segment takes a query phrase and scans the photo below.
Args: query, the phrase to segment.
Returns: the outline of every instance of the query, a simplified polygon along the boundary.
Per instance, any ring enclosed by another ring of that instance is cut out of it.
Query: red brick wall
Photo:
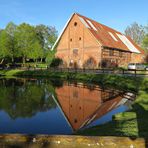
[[[143,54],[131,53],[131,59],[130,63],[144,63],[144,55]]]
[[[80,20],[78,15],[75,14],[72,19],[69,23],[62,36],[60,40],[56,49],[57,50],[56,57],[57,57],[61,58],[64,62],[64,67],[75,67],[82,68],[87,65],[88,67],[88,60],[92,58],[93,64],[92,68],[95,68],[100,67],[101,64],[100,64],[102,60],[107,59],[113,61],[117,61],[117,64],[119,67],[128,65],[128,63],[138,63],[143,61],[142,59],[142,55],[128,52],[122,52],[122,58],[119,54],[119,52],[118,50],[114,50],[114,56],[110,56],[109,53],[109,49],[102,49],[101,45],[84,25]],[[75,23],[76,21],[77,25],[75,27]],[[75,48],[75,52],[73,51]],[[81,41],[80,39],[81,37]]]
[[[56,57],[62,58],[69,66],[70,60],[73,64],[76,63],[78,67],[82,68],[85,61],[86,61],[90,58],[93,58],[96,64],[95,68],[96,67],[97,67],[101,59],[101,48],[100,46],[94,37],[82,23],[76,14],[70,22],[68,26],[62,36],[58,44],[57,49]],[[73,49],[77,49],[78,52],[76,56],[73,52]],[[74,26],[74,23],[77,22],[77,26]],[[80,39],[81,37],[81,41]],[[72,42],[71,40],[72,38]]]

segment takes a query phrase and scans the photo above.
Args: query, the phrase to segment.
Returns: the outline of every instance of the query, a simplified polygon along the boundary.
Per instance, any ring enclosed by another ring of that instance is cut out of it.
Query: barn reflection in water
[[[129,101],[132,97],[133,99],[133,94],[129,93],[125,93],[121,91],[106,89],[102,89],[97,85],[98,86],[92,85],[87,85],[79,83],[73,83],[65,82],[62,87],[59,87],[55,89],[55,90],[57,97],[57,101],[56,101],[67,121],[74,131],[75,131],[87,125],[100,118],[106,114],[119,106],[127,103],[128,106]]]

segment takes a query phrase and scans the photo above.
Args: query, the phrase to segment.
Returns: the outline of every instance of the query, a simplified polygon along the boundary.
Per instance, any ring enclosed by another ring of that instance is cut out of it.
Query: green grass
[[[17,70],[0,70],[0,75],[5,76],[13,76],[17,74],[18,73],[23,72],[23,70],[19,70],[15,69]]]
[[[98,74],[85,74],[77,73],[59,72],[52,72],[48,70],[12,70],[0,70],[0,75],[7,76],[20,76],[27,77],[25,76],[34,77],[48,77],[64,79],[71,80],[77,80],[82,81],[99,84],[104,86],[109,86],[113,87],[127,91],[127,90],[137,92],[139,88],[139,84],[141,83],[142,79],[142,78],[131,77],[125,76],[120,76],[114,75],[102,74],[96,75]]]
[[[90,135],[113,136],[121,136],[140,137],[148,137],[148,85],[145,84],[148,84],[148,78],[144,78],[139,84],[139,88],[138,95],[135,101],[134,102],[132,110],[125,112],[117,114],[113,116],[113,120],[108,123],[98,126],[97,126],[80,131],[76,134],[85,135]]]
[[[140,78],[124,76],[111,75],[103,74],[99,75],[93,74],[69,73],[65,72],[52,72],[48,70],[23,71],[21,70],[0,70],[0,75],[7,76],[20,76],[27,77],[25,76],[34,77],[42,77],[57,78],[69,80],[77,80],[82,81],[99,84],[103,86],[110,87],[110,86],[119,89],[126,91],[130,91],[136,93],[138,98],[134,101],[132,110],[114,115],[113,120],[105,124],[94,127],[80,131],[76,134],[85,135],[91,135],[112,136],[119,136],[144,137],[148,137],[148,78]]]

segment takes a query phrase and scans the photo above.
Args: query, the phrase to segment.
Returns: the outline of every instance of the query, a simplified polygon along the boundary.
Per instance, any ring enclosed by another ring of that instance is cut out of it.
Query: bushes
[[[63,64],[63,60],[59,58],[54,58],[51,63],[50,66],[51,67],[58,67]]]

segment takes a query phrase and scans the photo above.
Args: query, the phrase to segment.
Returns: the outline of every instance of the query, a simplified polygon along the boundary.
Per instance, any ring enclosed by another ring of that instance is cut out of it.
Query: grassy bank
[[[59,72],[52,72],[48,70],[12,70],[0,70],[0,75],[6,77],[14,76],[25,77],[43,77],[54,78],[58,78],[66,80],[76,80],[88,82],[93,83],[91,82],[105,86],[118,87],[116,88],[121,89],[127,91],[133,91],[137,92],[139,88],[139,84],[142,82],[142,78],[139,78],[124,76],[111,75],[105,74],[98,74],[100,75],[94,74],[87,74],[77,73]]]
[[[148,127],[147,129],[148,123],[148,78],[140,78],[124,76],[111,75],[103,74],[99,75],[93,74],[87,74],[60,72],[51,72],[47,70],[28,71],[18,70],[2,70],[1,72],[0,70],[0,75],[7,77],[9,76],[13,76],[34,77],[40,77],[57,78],[69,80],[77,80],[82,81],[99,84],[100,85],[109,87],[113,87],[124,90],[125,91],[131,91],[137,93],[137,98],[134,103],[133,105],[133,109],[130,111],[118,114],[114,116],[113,121],[110,122],[102,125],[83,130],[83,131],[77,133],[77,134],[86,135],[91,135],[112,136],[125,136],[144,137],[148,137]]]
[[[133,106],[132,110],[125,112],[117,114],[114,116],[112,121],[108,123],[90,128],[84,130],[77,133],[77,134],[86,135],[90,135],[97,136],[95,135],[108,136],[121,136],[140,137],[144,137],[144,138],[148,137],[148,80],[147,78],[143,78],[145,79],[139,81],[137,77],[137,82],[139,83],[138,88],[136,85],[134,89],[138,92],[137,97],[132,106]],[[133,86],[134,83],[127,85]],[[120,82],[121,81],[117,82],[120,83]],[[132,82],[131,80],[130,82]]]

